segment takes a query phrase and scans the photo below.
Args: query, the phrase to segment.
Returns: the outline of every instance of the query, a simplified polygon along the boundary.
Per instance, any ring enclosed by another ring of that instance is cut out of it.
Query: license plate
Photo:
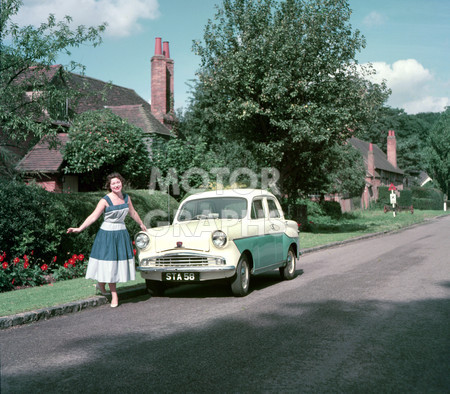
[[[167,272],[162,274],[162,280],[164,281],[181,282],[191,282],[198,281],[199,279],[199,274],[198,272],[194,273],[184,272]]]

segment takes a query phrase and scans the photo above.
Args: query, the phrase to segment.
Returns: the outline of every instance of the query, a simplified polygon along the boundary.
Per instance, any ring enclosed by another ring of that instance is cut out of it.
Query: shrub
[[[443,209],[444,195],[440,190],[432,188],[422,188],[417,187],[412,189],[412,202],[415,209],[434,210],[439,210]]]
[[[397,204],[400,206],[411,206],[412,204],[412,191],[410,190],[402,190],[400,191],[400,195],[397,199]]]
[[[323,201],[321,204],[324,214],[334,219],[338,219],[342,216],[342,212],[341,207],[339,202],[331,201]]]

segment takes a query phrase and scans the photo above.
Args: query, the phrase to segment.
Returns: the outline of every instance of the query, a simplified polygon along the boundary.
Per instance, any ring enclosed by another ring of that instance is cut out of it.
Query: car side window
[[[267,202],[268,202],[269,212],[269,217],[272,218],[280,218],[281,216],[281,215],[276,204],[274,200],[270,199],[268,199]]]
[[[251,215],[251,219],[260,219],[265,217],[263,205],[263,200],[261,199],[255,199],[252,203]]]

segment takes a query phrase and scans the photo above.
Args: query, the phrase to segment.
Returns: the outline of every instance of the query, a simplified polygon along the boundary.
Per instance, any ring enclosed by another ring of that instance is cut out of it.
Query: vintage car
[[[191,195],[180,204],[173,221],[172,225],[153,228],[138,233],[135,238],[140,273],[145,280],[149,293],[155,296],[163,295],[165,289],[173,284],[188,283],[197,283],[214,280],[227,280],[231,285],[232,293],[236,296],[244,296],[249,292],[250,276],[278,268],[282,278],[289,280],[295,278],[296,261],[299,256],[299,239],[298,226],[296,222],[285,218],[281,207],[276,197],[268,191],[253,189],[231,189],[205,192]]]

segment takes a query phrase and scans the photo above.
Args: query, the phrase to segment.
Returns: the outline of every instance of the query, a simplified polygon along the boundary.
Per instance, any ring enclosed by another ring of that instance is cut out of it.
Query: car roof
[[[253,199],[255,197],[267,196],[274,197],[274,195],[267,190],[259,189],[255,189],[244,188],[240,189],[226,189],[210,191],[197,193],[190,196],[186,198],[183,202],[195,199],[205,198],[226,197],[240,197],[249,200]]]

